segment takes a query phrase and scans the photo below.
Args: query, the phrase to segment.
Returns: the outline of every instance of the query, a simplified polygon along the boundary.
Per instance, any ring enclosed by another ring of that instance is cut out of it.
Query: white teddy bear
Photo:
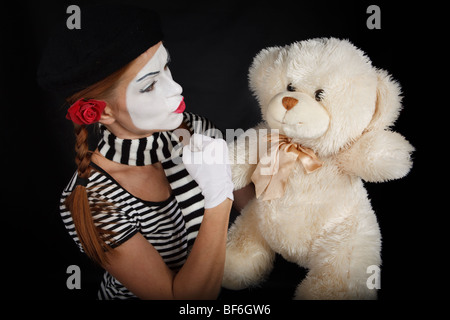
[[[400,87],[386,72],[375,68],[367,56],[348,41],[331,38],[323,38],[297,42],[287,46],[263,49],[255,58],[249,72],[250,86],[260,105],[264,122],[240,136],[230,147],[233,180],[236,190],[254,182],[257,197],[248,203],[229,230],[223,286],[230,289],[240,289],[259,284],[272,270],[275,253],[279,253],[286,259],[308,269],[308,274],[296,289],[295,299],[375,299],[378,291],[370,285],[369,277],[380,265],[381,236],[377,220],[362,181],[381,182],[406,176],[412,165],[410,156],[414,149],[401,135],[390,130],[401,110]],[[259,146],[257,151],[251,150],[253,146]]]

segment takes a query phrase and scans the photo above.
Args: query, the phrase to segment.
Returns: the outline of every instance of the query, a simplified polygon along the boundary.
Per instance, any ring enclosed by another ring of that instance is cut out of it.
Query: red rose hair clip
[[[67,119],[72,121],[77,124],[82,125],[87,125],[98,122],[105,107],[106,107],[106,103],[103,101],[91,99],[86,99],[84,98],[77,101],[72,105],[70,107],[66,116]]]

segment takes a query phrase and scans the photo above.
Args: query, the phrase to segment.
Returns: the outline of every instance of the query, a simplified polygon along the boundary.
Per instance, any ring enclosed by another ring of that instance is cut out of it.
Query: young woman
[[[67,30],[64,23],[50,42],[43,56],[38,75],[42,87],[65,94],[69,105],[67,118],[73,121],[76,135],[76,161],[78,168],[62,195],[60,210],[65,226],[81,250],[106,270],[99,292],[99,299],[131,298],[152,299],[215,299],[219,293],[223,272],[228,221],[233,198],[233,187],[226,159],[227,151],[225,141],[203,135],[214,130],[212,124],[202,117],[186,112],[181,87],[173,80],[168,65],[169,55],[161,41],[162,35],[157,16],[152,12],[138,8],[108,6],[81,8],[81,30]],[[100,142],[93,152],[88,149],[88,126],[100,126]],[[213,154],[222,156],[218,159],[202,161]]]

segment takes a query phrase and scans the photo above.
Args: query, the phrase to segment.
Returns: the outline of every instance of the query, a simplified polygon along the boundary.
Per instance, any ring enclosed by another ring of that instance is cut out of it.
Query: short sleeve
[[[133,214],[134,210],[131,206],[127,205],[127,199],[132,197],[113,180],[109,179],[103,183],[98,183],[89,190],[88,194],[88,198],[91,209],[91,213],[96,226],[102,233],[105,241],[110,247],[115,248],[129,239],[139,231],[139,224],[135,214]],[[100,177],[105,176],[97,172],[93,174],[93,179],[99,179],[96,175]]]
[[[88,186],[88,198],[94,223],[101,231],[103,238],[108,245],[115,248],[129,239],[139,231],[138,223],[133,215],[118,201],[121,197],[118,193],[118,187],[112,181],[105,179],[105,176],[96,171],[90,178]],[[82,252],[84,252],[81,242],[76,231],[74,222],[71,213],[65,205],[65,201],[76,185],[72,182],[73,178],[67,188],[63,191],[60,202],[60,214],[64,225],[69,234]]]
[[[120,211],[120,209],[113,206],[107,206],[107,210],[104,210],[100,212],[93,212],[93,217],[95,225],[99,228],[104,235],[104,239],[107,245],[108,245],[112,248],[115,248],[127,241],[139,231],[137,223],[133,217],[129,216],[125,213]]]

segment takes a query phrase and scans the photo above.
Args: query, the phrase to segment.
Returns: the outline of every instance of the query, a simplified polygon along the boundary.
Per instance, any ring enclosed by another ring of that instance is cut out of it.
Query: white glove
[[[222,139],[215,139],[199,134],[193,134],[188,145],[184,146],[182,159],[187,171],[197,183],[201,189],[204,197],[205,209],[212,208],[220,204],[227,198],[234,200],[233,195],[234,186],[231,179],[231,170],[228,158],[228,148],[226,142]]]

